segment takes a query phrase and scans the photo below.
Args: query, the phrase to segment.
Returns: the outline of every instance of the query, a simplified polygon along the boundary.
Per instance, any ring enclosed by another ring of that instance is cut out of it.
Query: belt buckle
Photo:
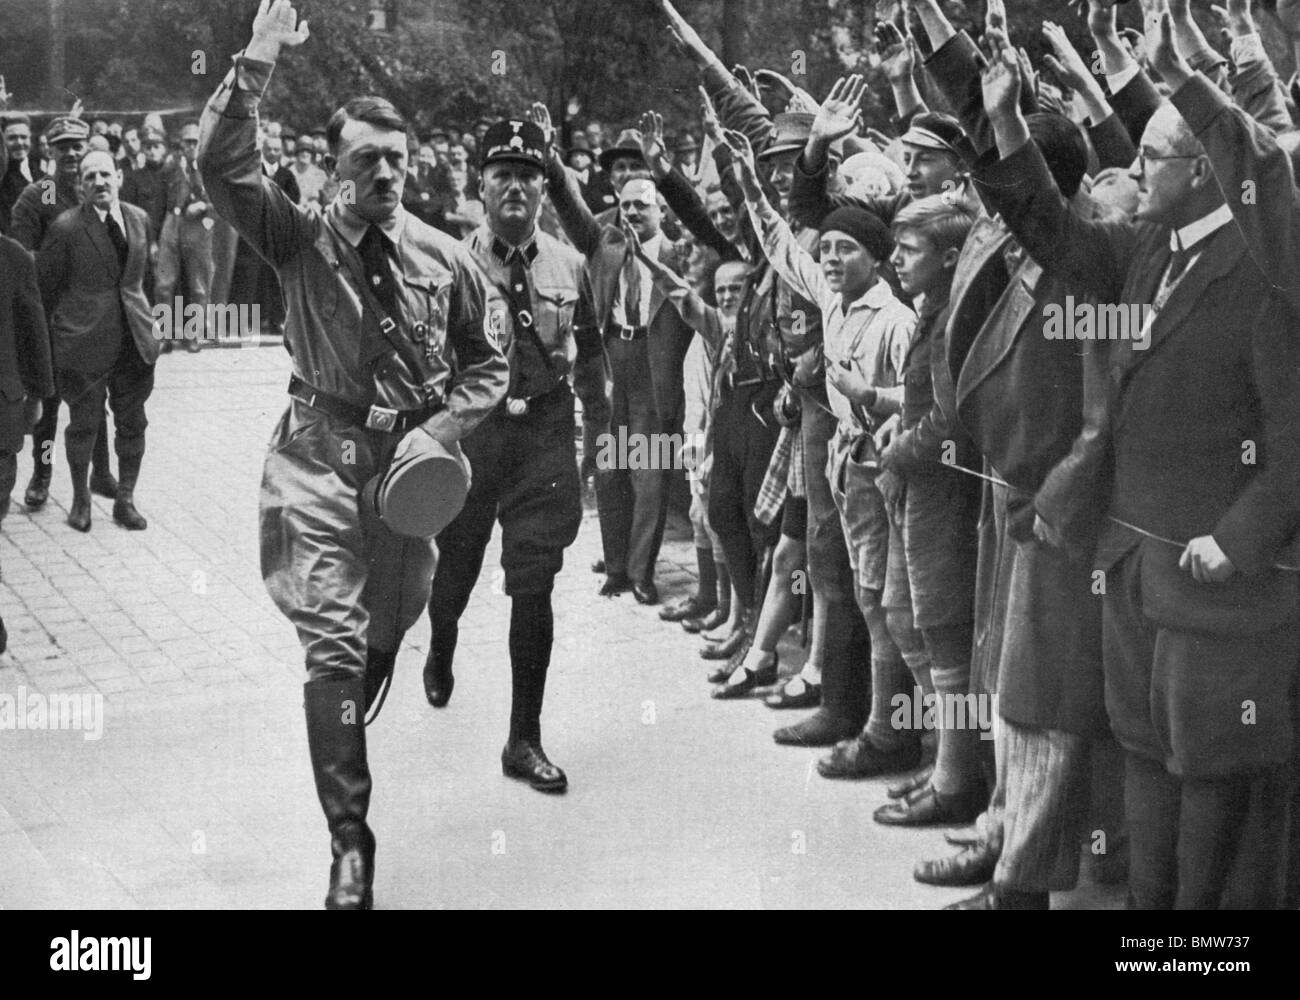
[[[365,424],[367,429],[386,432],[393,431],[396,427],[399,411],[395,409],[374,405],[369,408]]]
[[[626,341],[631,341],[635,339],[636,327],[620,327],[619,334],[621,340]]]

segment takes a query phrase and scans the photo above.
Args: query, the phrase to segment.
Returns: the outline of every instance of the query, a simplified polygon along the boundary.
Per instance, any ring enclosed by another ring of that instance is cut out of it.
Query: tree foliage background
[[[396,29],[383,33],[366,29],[371,0],[305,0],[297,5],[311,21],[311,41],[285,54],[271,84],[268,112],[300,126],[321,124],[342,100],[357,93],[380,92],[421,125],[470,122],[480,114],[521,113],[533,99],[545,100],[557,120],[572,110],[578,119],[625,125],[652,106],[679,128],[695,124],[697,73],[674,49],[655,0],[396,0]],[[79,95],[88,109],[200,108],[249,34],[257,0],[0,0],[0,68],[17,108],[62,109]],[[865,0],[679,0],[678,7],[726,61],[781,71],[820,99],[838,75],[856,69],[875,75],[866,117],[880,125],[889,117],[889,92],[875,67],[872,33],[878,9],[885,17],[897,3]],[[1084,25],[1063,0],[1008,0],[1014,40],[1035,55],[1042,52],[1041,23],[1048,18],[1060,22],[1085,52],[1092,48]],[[50,92],[51,7],[63,8],[66,92]],[[983,21],[984,2],[949,2],[950,16],[961,25]],[[1271,51],[1284,74],[1294,67],[1268,18],[1260,18]],[[1138,25],[1137,3],[1122,9],[1122,21]],[[1208,31],[1212,24],[1205,2],[1194,7]]]

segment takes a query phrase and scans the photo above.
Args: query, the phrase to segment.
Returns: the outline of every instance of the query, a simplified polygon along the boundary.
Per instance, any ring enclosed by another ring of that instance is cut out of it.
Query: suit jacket
[[[193,170],[187,169],[184,156],[176,156],[164,168],[165,174],[164,185],[166,193],[165,212],[174,214],[178,213],[183,214],[188,205],[195,201],[208,202],[207,193],[201,181],[194,178],[198,177],[197,163]]]
[[[6,234],[17,241],[33,255],[40,248],[51,225],[65,211],[80,204],[80,195],[76,185],[67,190],[52,178],[41,178],[25,187],[13,207],[10,228]],[[53,200],[48,196],[51,189],[55,192]]]
[[[167,181],[166,164],[146,165],[130,172],[123,182],[120,198],[145,210],[149,223],[149,235],[152,243],[159,240],[167,208]]]
[[[17,451],[27,430],[22,421],[22,402],[25,396],[47,398],[55,394],[49,341],[32,258],[16,241],[0,236],[0,450]]]
[[[129,250],[124,268],[120,266],[107,227],[88,203],[64,212],[54,221],[36,258],[43,300],[51,315],[50,326],[56,367],[88,372],[107,372],[113,368],[124,335],[132,338],[143,361],[153,364],[161,347],[153,332],[153,318],[142,284],[148,264],[148,222],[144,209],[122,202],[121,207]]]
[[[576,177],[564,168],[558,157],[553,154],[548,169],[549,192],[566,234],[576,249],[587,257],[587,269],[591,282],[596,316],[603,330],[610,320],[618,290],[619,279],[628,248],[624,235],[616,225],[602,225],[585,204]],[[652,392],[659,418],[672,422],[684,413],[683,364],[694,333],[660,289],[651,282],[647,344]],[[683,264],[666,238],[661,243],[659,261],[680,274]]]
[[[12,209],[22,191],[30,182],[23,176],[19,162],[7,161],[8,166],[0,181],[0,233],[8,234],[11,224]],[[29,158],[28,163],[31,170],[33,180],[38,180],[41,176],[38,165]]]
[[[1224,584],[1200,585],[1198,595],[1240,615],[1250,615],[1258,604],[1241,577],[1277,577],[1271,566],[1300,523],[1300,378],[1300,347],[1291,331],[1296,321],[1277,287],[1250,258],[1239,228],[1227,224],[1198,245],[1202,252],[1155,318],[1146,349],[1135,349],[1133,340],[1108,341],[1104,434],[1096,434],[1087,451],[1113,447],[1114,484],[1108,499],[1096,495],[1097,482],[1086,454],[1071,482],[1072,505],[1109,508],[1112,515],[1167,538],[1185,540],[1211,533],[1240,574]],[[1066,208],[1037,147],[1031,143],[979,173],[981,185],[1027,250],[1044,269],[1105,303],[1151,303],[1170,260],[1169,229],[1148,223],[1086,220]],[[1107,569],[1142,540],[1138,534],[1113,524],[1106,527],[1098,554],[1098,567]],[[1295,599],[1294,577],[1274,581]]]

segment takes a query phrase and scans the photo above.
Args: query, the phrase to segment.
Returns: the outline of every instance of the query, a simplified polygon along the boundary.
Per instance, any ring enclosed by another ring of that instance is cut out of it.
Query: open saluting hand
[[[556,131],[548,107],[542,102],[533,102],[530,108],[529,115],[529,120],[542,131],[546,143],[553,148]]]
[[[1159,19],[1156,45],[1152,53],[1152,66],[1169,86],[1176,90],[1191,78],[1193,74],[1190,66],[1179,51],[1174,34],[1173,18],[1167,3],[1163,3],[1156,13]]]
[[[299,22],[297,13],[290,0],[261,0],[253,22],[252,39],[244,51],[247,58],[270,62],[275,62],[282,46],[294,47],[303,43],[310,36],[307,20]]]

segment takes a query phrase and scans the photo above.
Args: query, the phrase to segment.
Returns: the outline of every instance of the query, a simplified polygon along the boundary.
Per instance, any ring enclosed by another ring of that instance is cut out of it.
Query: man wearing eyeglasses
[[[1013,52],[1000,32],[988,32],[993,57],[982,84],[1001,160],[977,172],[984,193],[1029,253],[1047,271],[1079,285],[1103,304],[1134,303],[1152,307],[1143,338],[1110,342],[1103,431],[1081,446],[1099,455],[1090,475],[1071,484],[1078,511],[1104,513],[1094,567],[1104,572],[1103,658],[1110,725],[1126,754],[1125,800],[1131,840],[1130,904],[1140,908],[1278,907],[1281,899],[1292,734],[1290,686],[1300,651],[1298,577],[1273,568],[1300,519],[1300,347],[1291,331],[1295,320],[1274,283],[1252,259],[1229,209],[1216,174],[1187,120],[1212,120],[1213,86],[1193,76],[1176,52],[1166,10],[1154,63],[1166,81],[1189,81],[1148,120],[1131,173],[1139,185],[1136,220],[1093,222],[1068,212],[1017,106],[1020,81]],[[1045,544],[1061,543],[1065,517],[1049,524],[1040,508],[1034,534]]]

